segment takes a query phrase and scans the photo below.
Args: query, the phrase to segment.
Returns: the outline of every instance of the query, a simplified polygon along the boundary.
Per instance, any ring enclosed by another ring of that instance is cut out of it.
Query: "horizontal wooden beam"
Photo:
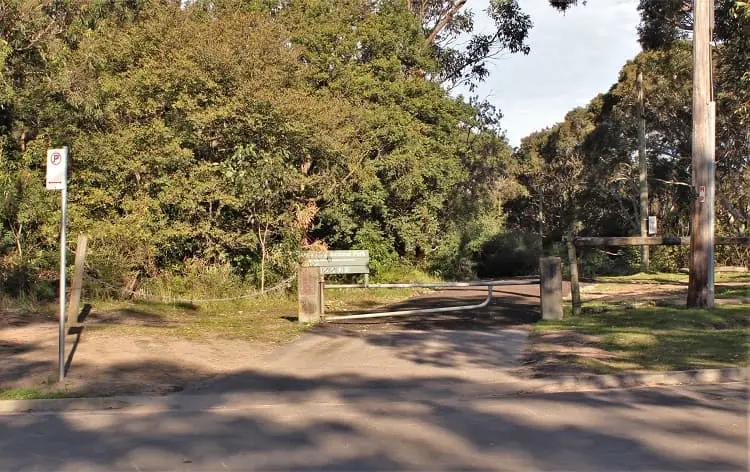
[[[662,245],[669,246],[690,244],[690,237],[665,236],[649,237],[643,237],[636,236],[632,237],[578,237],[574,239],[574,244],[579,247],[594,246],[639,246],[643,245],[654,246]],[[740,237],[715,237],[715,245],[730,245],[734,244],[741,245],[750,245],[750,236],[744,236]]]

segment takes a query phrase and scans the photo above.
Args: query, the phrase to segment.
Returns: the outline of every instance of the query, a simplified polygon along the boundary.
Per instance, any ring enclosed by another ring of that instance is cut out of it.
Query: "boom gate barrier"
[[[347,320],[464,311],[480,309],[488,306],[493,299],[493,287],[541,284],[542,310],[543,317],[547,318],[545,305],[554,311],[556,318],[559,311],[561,317],[560,295],[561,291],[560,266],[560,258],[545,258],[540,261],[540,271],[542,275],[549,273],[556,275],[550,283],[536,279],[427,283],[369,283],[369,250],[347,250],[345,251],[330,251],[310,252],[304,256],[299,278],[299,321],[304,322]],[[458,287],[487,287],[487,296],[481,303],[446,307],[396,310],[368,313],[326,316],[324,308],[324,289],[379,288],[456,288]],[[338,275],[341,274],[364,274],[364,282],[351,284],[325,284],[325,275]],[[552,293],[555,297],[551,298],[545,293]],[[545,304],[545,298],[553,302]]]

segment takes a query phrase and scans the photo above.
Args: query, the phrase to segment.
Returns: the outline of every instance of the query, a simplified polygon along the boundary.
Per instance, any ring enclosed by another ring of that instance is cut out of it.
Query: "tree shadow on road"
[[[312,378],[249,370],[217,379],[199,392],[162,397],[164,408],[152,410],[66,414],[61,412],[20,416],[0,416],[0,468],[4,470],[64,469],[197,470],[401,470],[406,469],[493,470],[747,470],[747,393],[742,387],[685,391],[666,389],[496,397],[488,386],[451,377],[395,380],[384,376],[329,375]],[[132,366],[151,370],[180,369],[179,364]]]

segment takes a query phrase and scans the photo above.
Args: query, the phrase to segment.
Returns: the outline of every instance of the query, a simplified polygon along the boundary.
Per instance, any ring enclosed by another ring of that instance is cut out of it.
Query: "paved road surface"
[[[216,395],[202,397],[194,409],[187,397],[181,408],[164,411],[119,410],[98,412],[39,413],[0,417],[0,470],[47,470],[85,471],[90,470],[382,470],[566,470],[591,471],[640,470],[747,470],[748,445],[747,390],[745,385],[627,390],[606,392],[493,397],[490,392],[469,396],[437,394],[428,382],[419,399],[401,400],[390,398],[378,389],[346,395],[332,378],[329,386],[311,381],[304,396],[294,399],[274,396],[273,392],[249,402]],[[269,391],[278,379],[269,378]]]

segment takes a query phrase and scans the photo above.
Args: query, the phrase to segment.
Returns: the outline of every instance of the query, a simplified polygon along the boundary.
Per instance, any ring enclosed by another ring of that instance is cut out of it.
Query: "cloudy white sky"
[[[563,14],[550,7],[548,0],[520,0],[520,4],[531,16],[534,26],[529,36],[530,55],[509,55],[495,60],[491,66],[491,76],[474,92],[500,108],[504,115],[502,123],[511,145],[516,146],[524,136],[562,120],[569,109],[588,103],[597,93],[604,92],[617,80],[619,71],[626,61],[641,51],[637,41],[636,27],[639,20],[637,9],[638,0],[589,0],[587,5],[580,5]],[[468,0],[469,8],[474,10],[477,29],[487,30],[491,21],[480,11],[486,9],[489,0]]]

